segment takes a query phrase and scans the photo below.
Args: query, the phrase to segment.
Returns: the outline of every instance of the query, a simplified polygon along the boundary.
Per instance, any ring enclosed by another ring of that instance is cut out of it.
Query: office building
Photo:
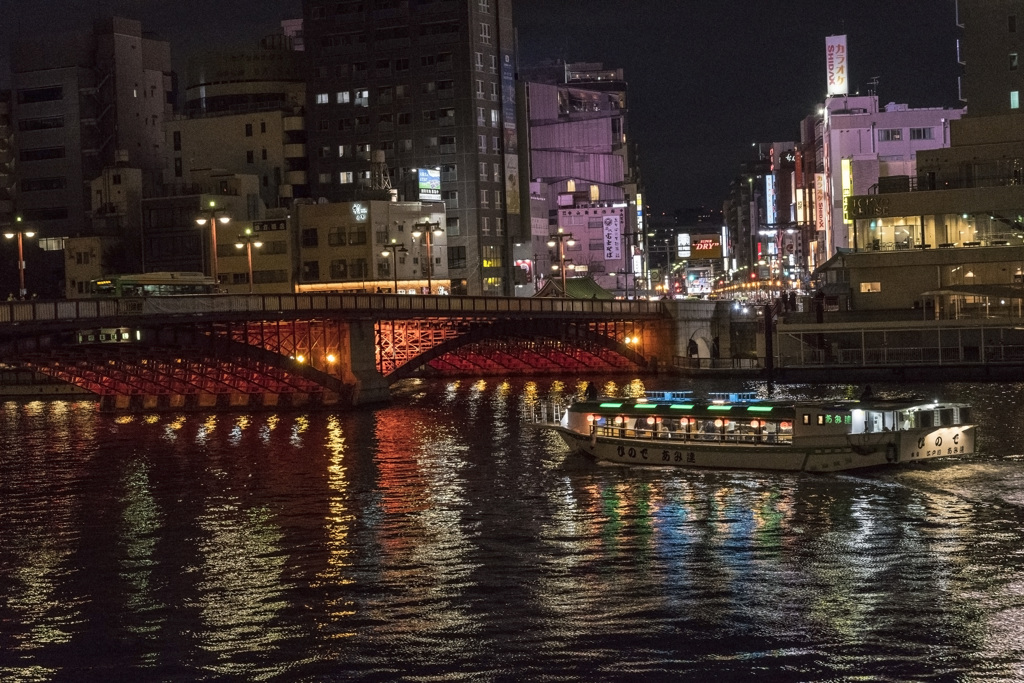
[[[515,54],[511,0],[450,0],[431,2],[382,2],[303,0],[303,36],[309,69],[307,100],[311,197],[336,201],[383,197],[370,167],[374,152],[384,152],[389,187],[398,199],[409,201],[441,199],[446,206],[447,260],[453,294],[512,295],[514,286],[512,243],[522,236],[515,75]],[[420,170],[436,172],[441,183],[439,188],[422,188]]]

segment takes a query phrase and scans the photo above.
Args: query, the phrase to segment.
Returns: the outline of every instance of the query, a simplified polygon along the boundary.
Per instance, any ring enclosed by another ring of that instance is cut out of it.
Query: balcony
[[[286,171],[284,174],[284,183],[288,185],[307,185],[307,171],[297,171]]]
[[[301,131],[305,130],[304,120],[304,116],[285,116],[283,119],[283,130],[286,132],[297,131]]]
[[[306,158],[306,144],[292,143],[290,144],[284,144],[283,153],[285,159]]]

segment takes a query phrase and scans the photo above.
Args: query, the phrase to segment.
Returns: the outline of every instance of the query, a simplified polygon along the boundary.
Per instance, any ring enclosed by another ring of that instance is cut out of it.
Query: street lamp
[[[253,277],[252,254],[252,248],[261,248],[263,244],[259,237],[254,234],[252,228],[246,228],[243,235],[238,236],[239,241],[235,243],[236,248],[240,249],[245,248],[247,257],[249,293],[253,293]]]
[[[559,265],[558,269],[561,271],[562,295],[567,297],[566,286],[565,264],[566,260],[565,255],[565,244],[571,247],[575,245],[575,241],[571,233],[564,233],[561,227],[557,233],[549,236],[548,247],[553,249],[557,244],[558,251]]]
[[[444,234],[437,223],[428,223],[418,224],[414,225],[415,230],[411,233],[413,237],[420,238],[418,237],[425,236],[427,252],[427,264],[426,273],[428,284],[428,294],[432,294],[432,282],[433,260],[431,238],[431,234],[438,236]]]
[[[384,257],[392,257],[393,259],[392,267],[394,278],[394,293],[398,294],[398,275],[397,271],[398,267],[397,258],[397,254],[401,253],[403,254],[408,253],[408,249],[402,244],[393,243],[384,246],[381,255]]]
[[[19,279],[19,298],[25,298],[27,294],[27,290],[25,284],[25,264],[23,250],[23,236],[30,238],[35,235],[35,231],[19,230],[13,230],[5,231],[4,236],[8,239],[12,239],[17,238]],[[15,220],[17,224],[21,223],[22,219],[19,215]]]
[[[218,221],[222,224],[226,224],[230,222],[230,217],[223,211],[217,209],[215,201],[211,200],[209,203],[209,208],[200,210],[199,215],[195,220],[198,225],[204,227],[209,221],[210,227],[212,251],[211,271],[211,275],[215,282],[215,286],[219,286],[219,277],[217,265],[217,248],[216,225]]]

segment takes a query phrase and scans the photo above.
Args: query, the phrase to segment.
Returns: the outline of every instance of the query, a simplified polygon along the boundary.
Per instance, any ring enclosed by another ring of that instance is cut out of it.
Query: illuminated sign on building
[[[694,259],[715,259],[722,258],[722,243],[720,235],[703,235],[691,236],[691,254]]]
[[[827,96],[848,95],[848,69],[846,35],[835,35],[826,37]]]
[[[772,173],[765,176],[766,204],[766,221],[769,225],[773,225],[777,223],[777,202],[775,177]]]
[[[827,230],[826,217],[825,180],[825,175],[818,172],[815,176],[815,187],[814,191],[815,205],[816,230],[823,231]]]
[[[691,257],[691,241],[689,233],[679,233],[677,236],[677,258],[687,259]]]
[[[441,189],[440,168],[418,169],[418,197],[420,201],[441,201]]]
[[[844,220],[850,221],[847,208],[848,200],[852,193],[852,161],[848,158],[841,159],[841,174],[842,196],[844,215]]]
[[[622,258],[621,245],[622,234],[621,227],[621,218],[617,215],[608,215],[603,217],[604,255],[604,260],[617,260]]]
[[[361,222],[366,221],[368,214],[368,209],[366,205],[360,203],[356,203],[352,205],[352,212],[354,216],[356,221]]]

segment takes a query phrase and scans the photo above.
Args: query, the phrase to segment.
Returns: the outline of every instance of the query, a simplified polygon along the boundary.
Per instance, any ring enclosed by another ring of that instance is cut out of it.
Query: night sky
[[[955,0],[752,0],[712,2],[673,0],[515,0],[521,63],[557,58],[572,61],[603,61],[607,67],[624,67],[631,91],[630,114],[632,137],[639,145],[647,202],[656,212],[705,205],[718,208],[752,143],[791,140],[798,136],[798,124],[825,97],[824,37],[831,34],[848,34],[852,90],[866,91],[869,79],[878,77],[880,102],[906,102],[912,107],[957,106]],[[6,53],[12,34],[76,28],[107,8],[143,21],[144,28],[170,41],[177,68],[190,51],[206,46],[252,44],[260,36],[274,32],[282,18],[301,16],[301,0],[0,0],[0,52]]]

